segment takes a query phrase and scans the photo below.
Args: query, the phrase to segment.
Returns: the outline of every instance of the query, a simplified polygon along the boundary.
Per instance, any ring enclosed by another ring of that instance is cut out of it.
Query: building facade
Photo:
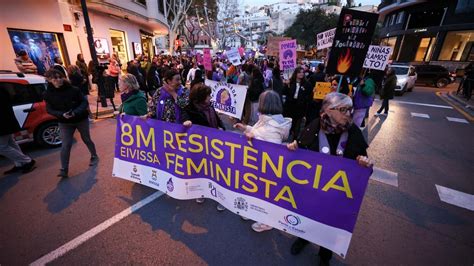
[[[0,42],[4,44],[3,55],[0,59],[0,69],[17,71],[14,60],[20,50],[26,50],[30,57],[38,67],[40,75],[52,66],[54,57],[60,56],[66,65],[75,64],[77,54],[83,54],[87,62],[91,59],[84,22],[84,18],[79,0],[23,0],[21,1],[4,1],[0,10],[0,17],[2,17],[2,30],[0,34]],[[113,53],[117,54],[122,63],[122,67],[126,69],[126,62],[141,54],[152,56],[156,53],[156,37],[168,34],[168,27],[162,12],[162,0],[87,0],[88,11],[93,31],[95,49],[100,59],[104,61]]]
[[[474,61],[474,0],[459,0],[445,1],[433,0],[429,1],[417,0],[385,0],[379,5],[380,21],[384,24],[380,30],[381,44],[394,47],[394,51],[391,59],[396,62],[421,63],[443,65],[452,71],[465,66],[470,62]]]

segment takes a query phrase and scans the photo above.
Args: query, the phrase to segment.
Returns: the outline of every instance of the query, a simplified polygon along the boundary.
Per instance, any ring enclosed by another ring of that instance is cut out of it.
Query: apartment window
[[[462,61],[474,61],[474,51],[473,47],[474,41],[474,31],[453,31],[448,33],[445,39],[438,60]]]
[[[133,0],[134,2],[144,6],[145,8],[146,6],[146,0]]]
[[[390,25],[393,25],[395,21],[396,15],[397,14],[393,14],[392,16],[391,14],[390,21]]]
[[[405,12],[403,11],[399,13],[398,13],[396,21],[396,24],[398,24],[402,23],[404,18]]]
[[[164,0],[158,0],[158,8],[160,13],[163,14],[164,14]]]

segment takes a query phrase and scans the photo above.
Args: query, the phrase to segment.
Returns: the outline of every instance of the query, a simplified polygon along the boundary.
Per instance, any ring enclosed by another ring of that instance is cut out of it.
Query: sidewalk
[[[114,110],[112,105],[109,99],[107,99],[107,107],[102,107],[101,103],[96,101],[98,100],[100,101],[97,94],[98,94],[97,87],[94,85],[92,90],[90,91],[90,95],[88,95],[89,106],[94,119],[101,118],[105,118],[112,117],[113,115]],[[120,93],[116,92],[114,96],[114,100],[113,101],[115,104],[117,111],[121,103]],[[97,113],[99,115],[96,117]]]
[[[469,120],[472,122],[474,121],[474,98],[472,98],[468,101],[461,95],[456,95],[457,87],[456,85],[456,89],[451,90],[447,92],[439,92],[436,94],[449,103],[457,110],[461,113]]]

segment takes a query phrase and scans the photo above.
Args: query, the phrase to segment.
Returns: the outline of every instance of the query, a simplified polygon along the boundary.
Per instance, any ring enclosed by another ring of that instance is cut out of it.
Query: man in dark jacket
[[[51,69],[44,74],[49,82],[48,89],[44,96],[47,112],[55,117],[59,120],[59,124],[62,141],[61,156],[61,168],[58,176],[65,178],[68,177],[68,170],[70,154],[73,140],[73,136],[76,129],[79,131],[82,139],[87,146],[91,155],[90,166],[96,165],[99,159],[96,152],[95,145],[91,139],[90,134],[87,108],[88,102],[78,88],[71,86],[62,73],[54,69]]]
[[[13,161],[14,163],[14,167],[4,173],[5,175],[20,171],[24,173],[30,172],[34,169],[35,161],[28,156],[23,153],[18,145],[15,141],[12,134],[16,132],[20,131],[20,127],[14,114],[10,96],[3,88],[0,92],[0,122],[2,126],[0,128],[0,155],[4,156]]]
[[[314,95],[313,91],[315,86],[317,82],[325,82],[324,64],[320,63],[321,64],[318,64],[316,68],[316,72],[310,76],[309,81],[311,91],[312,92],[308,94],[311,96],[311,99],[308,99],[308,106],[306,114],[306,126],[312,121],[319,116],[320,111],[322,102],[322,100],[314,100]]]
[[[157,89],[161,86],[160,74],[159,70],[160,66],[158,62],[158,58],[154,57],[150,68],[147,74],[147,82],[148,92],[151,98],[152,96]]]

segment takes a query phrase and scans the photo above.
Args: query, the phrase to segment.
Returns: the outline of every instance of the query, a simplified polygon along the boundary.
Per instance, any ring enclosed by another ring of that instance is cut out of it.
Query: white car
[[[412,91],[415,85],[415,83],[417,79],[417,74],[414,67],[409,65],[390,65],[390,67],[394,70],[397,77],[397,85],[395,89],[395,93],[402,95],[404,93],[408,91]]]

